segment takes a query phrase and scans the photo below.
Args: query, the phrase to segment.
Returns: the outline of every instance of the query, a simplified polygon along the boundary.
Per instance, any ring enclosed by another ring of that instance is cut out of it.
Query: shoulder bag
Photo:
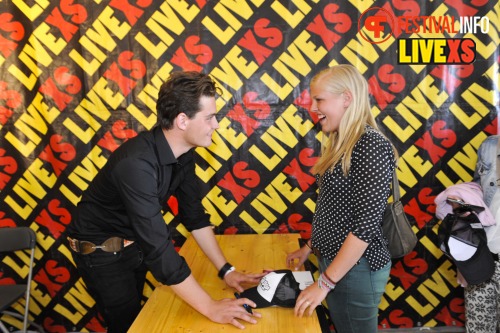
[[[396,170],[394,170],[393,175],[392,186],[393,202],[388,203],[384,213],[382,225],[382,230],[385,237],[388,241],[388,248],[392,258],[398,258],[403,257],[413,250],[418,240],[404,211],[400,198],[399,184],[397,179]]]

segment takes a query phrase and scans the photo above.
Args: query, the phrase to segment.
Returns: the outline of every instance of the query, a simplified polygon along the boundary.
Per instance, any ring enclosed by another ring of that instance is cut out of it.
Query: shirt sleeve
[[[179,160],[180,165],[176,167],[181,169],[175,173],[182,172],[182,175],[176,175],[177,181],[181,180],[175,192],[179,205],[179,215],[182,223],[186,228],[190,232],[194,230],[210,226],[210,215],[206,213],[201,201],[202,201],[199,180],[195,173],[195,164],[193,154],[193,150],[192,150],[182,156]]]
[[[177,253],[172,242],[171,235],[164,221],[160,202],[158,197],[159,193],[157,180],[158,172],[153,164],[148,160],[139,158],[132,158],[121,161],[116,167],[112,174],[113,182],[116,186],[127,212],[130,223],[135,232],[139,244],[145,255],[145,263],[156,279],[160,282],[168,285],[180,283],[189,276],[191,272],[185,260]]]
[[[390,192],[390,185],[394,168],[394,155],[391,144],[382,136],[374,131],[370,131],[363,135],[355,146],[351,160],[351,166],[349,175],[351,179],[353,192],[353,217],[354,227],[353,234],[360,239],[368,243],[370,243],[375,237],[380,236],[381,230],[380,228],[384,212]]]

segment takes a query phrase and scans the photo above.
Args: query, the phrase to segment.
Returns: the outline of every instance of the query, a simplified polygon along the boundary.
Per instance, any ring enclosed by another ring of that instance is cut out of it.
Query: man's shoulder
[[[150,132],[141,132],[136,136],[127,140],[118,147],[112,155],[113,159],[121,160],[127,158],[154,157],[154,141],[153,137]]]

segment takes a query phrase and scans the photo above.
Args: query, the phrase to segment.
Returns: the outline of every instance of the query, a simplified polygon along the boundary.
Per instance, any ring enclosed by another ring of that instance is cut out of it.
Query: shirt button
[[[490,186],[494,186],[495,185],[494,182],[490,182]]]

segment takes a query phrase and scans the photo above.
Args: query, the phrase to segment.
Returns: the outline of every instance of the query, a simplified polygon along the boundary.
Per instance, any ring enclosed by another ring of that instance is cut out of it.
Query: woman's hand
[[[315,308],[325,299],[327,295],[330,290],[328,289],[323,289],[319,288],[318,283],[314,283],[301,292],[297,300],[295,305],[294,312],[295,316],[302,317],[309,307],[308,313],[308,317],[312,315]]]
[[[298,270],[304,263],[307,259],[309,255],[312,251],[309,247],[305,246],[304,246],[298,250],[287,255],[286,259],[286,263],[287,267],[294,270]]]

